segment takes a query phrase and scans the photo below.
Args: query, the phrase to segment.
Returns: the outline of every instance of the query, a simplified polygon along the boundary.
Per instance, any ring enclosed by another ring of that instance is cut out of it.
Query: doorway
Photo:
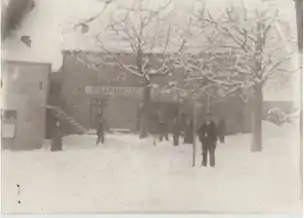
[[[96,129],[94,128],[98,127],[96,125],[96,120],[98,119],[98,115],[104,112],[104,109],[106,105],[106,99],[100,98],[98,99],[91,99],[90,106],[90,128]]]

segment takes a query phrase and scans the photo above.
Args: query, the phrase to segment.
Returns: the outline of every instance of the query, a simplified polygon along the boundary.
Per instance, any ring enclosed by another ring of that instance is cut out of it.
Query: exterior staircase
[[[47,105],[46,108],[50,110],[55,117],[63,123],[63,125],[67,127],[67,134],[77,134],[79,135],[87,133],[88,131],[85,127],[78,123],[74,118],[70,116],[58,106]]]

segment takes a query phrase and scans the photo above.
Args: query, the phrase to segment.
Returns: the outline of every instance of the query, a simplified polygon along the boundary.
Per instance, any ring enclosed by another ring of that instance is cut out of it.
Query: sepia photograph
[[[303,0],[50,0],[2,0],[1,5],[1,177],[1,214],[104,214],[108,213],[241,214],[302,214],[303,210],[302,87],[303,11]]]

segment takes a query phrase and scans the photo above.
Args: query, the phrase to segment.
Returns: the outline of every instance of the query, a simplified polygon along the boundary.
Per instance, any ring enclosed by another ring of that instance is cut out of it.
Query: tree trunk
[[[211,95],[207,94],[207,113],[210,113],[211,111],[210,100],[210,96]]]
[[[149,125],[150,121],[149,120],[150,114],[151,96],[151,88],[148,83],[148,85],[145,86],[143,96],[143,102],[140,119],[140,138],[142,139],[147,137],[148,135],[149,129]]]
[[[262,88],[262,84],[256,84],[254,87],[254,93],[252,111],[252,138],[251,151],[253,152],[257,152],[262,151],[262,128],[263,108],[263,99]]]

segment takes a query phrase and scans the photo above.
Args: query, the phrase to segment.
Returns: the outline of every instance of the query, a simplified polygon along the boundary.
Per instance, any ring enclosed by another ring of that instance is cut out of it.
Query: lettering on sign
[[[101,86],[87,86],[85,89],[85,93],[91,95],[100,95],[98,94],[104,95],[108,95],[112,96],[113,95],[132,96],[137,96],[142,95],[143,91],[143,88],[141,87],[121,87],[105,86],[99,87]]]

